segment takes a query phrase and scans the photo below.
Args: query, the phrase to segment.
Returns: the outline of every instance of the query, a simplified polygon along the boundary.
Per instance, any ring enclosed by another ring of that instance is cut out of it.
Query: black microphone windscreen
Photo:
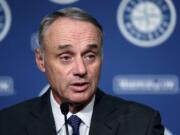
[[[60,108],[63,115],[67,115],[67,114],[69,111],[69,104],[66,102],[65,102],[61,104]]]

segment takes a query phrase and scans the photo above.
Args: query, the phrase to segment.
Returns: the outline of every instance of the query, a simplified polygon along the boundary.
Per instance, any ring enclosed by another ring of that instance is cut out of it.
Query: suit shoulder
[[[152,115],[154,113],[158,113],[158,111],[151,107],[142,103],[140,103],[133,101],[126,100],[119,97],[117,97],[110,95],[106,95],[106,99],[107,97],[106,101],[110,103],[109,104],[113,105],[120,109],[121,110],[126,110],[126,111],[131,113],[131,112],[135,113],[139,115]]]
[[[18,103],[9,107],[5,108],[1,110],[0,111],[0,116],[6,115],[4,116],[10,115],[21,114],[23,112],[27,112],[25,111],[30,110],[28,109],[32,107],[30,106],[32,106],[41,99],[38,97],[35,98],[21,102],[22,103]]]
[[[130,101],[130,105],[131,103],[130,108],[131,108],[138,111],[145,111],[152,112],[156,112],[158,111],[153,108],[147,105],[133,101]]]

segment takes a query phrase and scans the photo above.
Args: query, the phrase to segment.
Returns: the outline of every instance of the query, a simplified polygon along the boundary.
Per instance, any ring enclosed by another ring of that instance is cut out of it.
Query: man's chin
[[[88,97],[86,98],[81,96],[81,97],[78,98],[78,97],[70,99],[69,102],[71,105],[76,106],[85,106],[86,105],[90,102],[91,98],[92,97]]]
[[[69,103],[74,104],[81,105],[79,104],[84,104],[88,102],[88,99],[83,99],[77,98],[79,99],[75,99],[69,100]]]

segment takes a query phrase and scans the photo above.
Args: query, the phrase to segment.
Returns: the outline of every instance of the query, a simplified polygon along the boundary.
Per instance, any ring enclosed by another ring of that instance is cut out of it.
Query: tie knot
[[[73,115],[69,117],[68,120],[68,124],[72,127],[73,131],[73,135],[79,135],[79,128],[81,121],[81,120],[78,116],[74,115]]]

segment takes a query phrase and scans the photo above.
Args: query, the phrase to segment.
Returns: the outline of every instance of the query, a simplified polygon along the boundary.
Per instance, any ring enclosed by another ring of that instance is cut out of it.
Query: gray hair
[[[38,36],[39,45],[42,53],[44,51],[43,42],[44,34],[45,32],[54,21],[62,17],[62,18],[66,17],[71,19],[83,21],[92,23],[93,25],[97,27],[98,31],[100,32],[101,44],[102,46],[103,42],[103,30],[101,26],[97,20],[86,12],[80,9],[75,7],[70,7],[72,8],[67,8],[61,9],[49,14],[43,18],[40,24],[40,26]]]

